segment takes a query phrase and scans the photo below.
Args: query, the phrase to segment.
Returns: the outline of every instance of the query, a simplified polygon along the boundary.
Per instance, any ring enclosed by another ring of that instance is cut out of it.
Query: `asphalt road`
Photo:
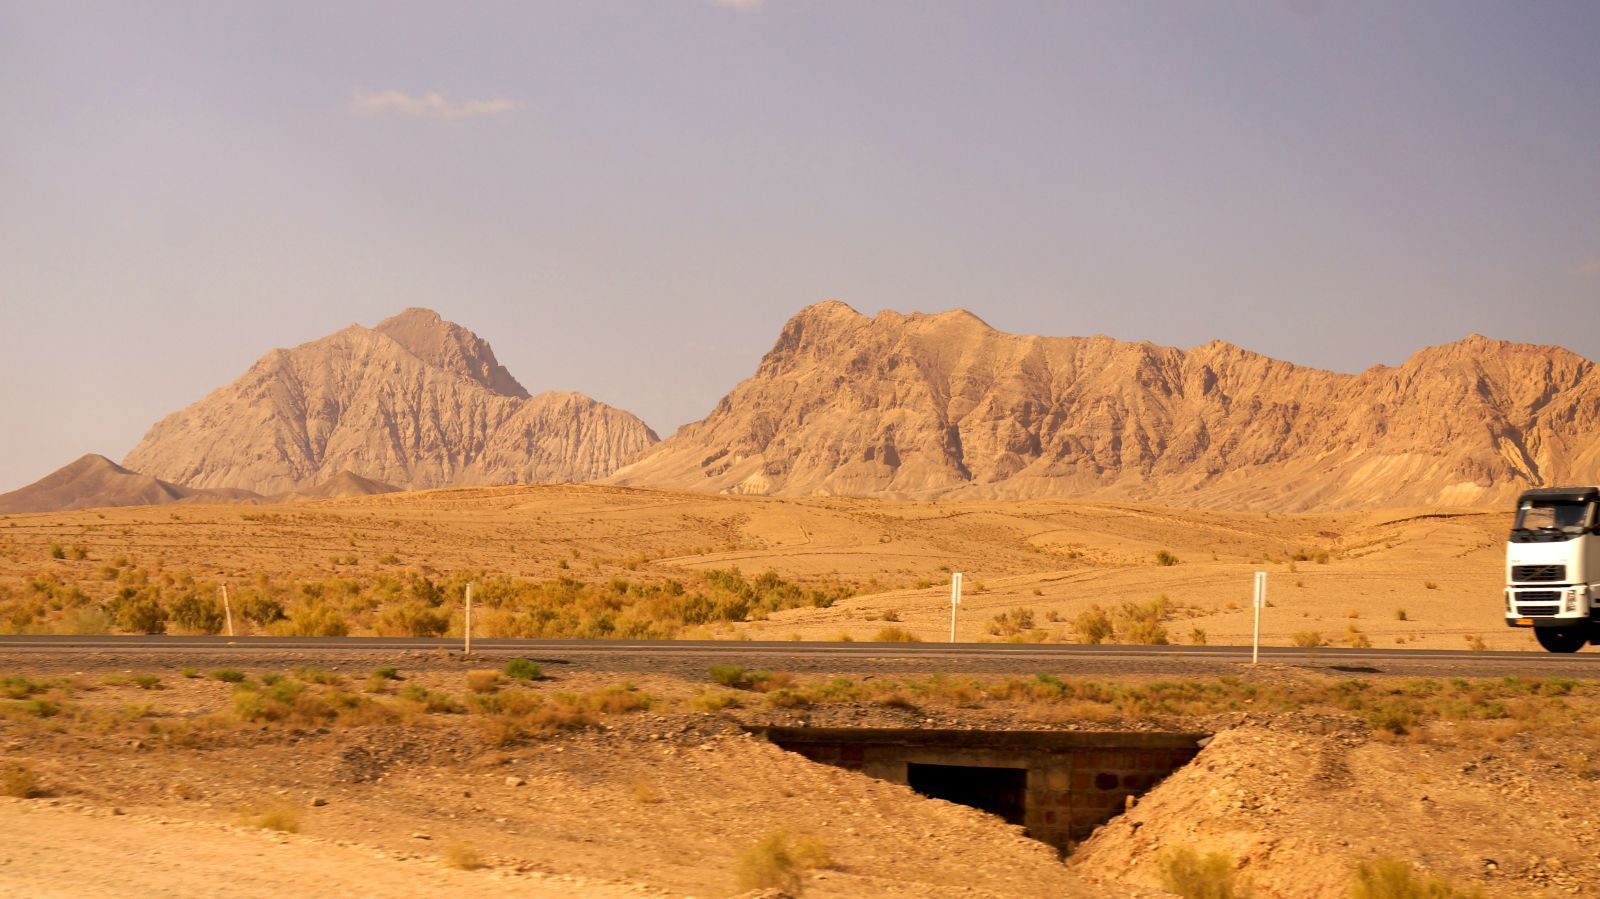
[[[702,641],[653,641],[476,639],[472,652],[489,656],[521,655],[602,670],[645,670],[684,667],[706,660],[742,660],[747,664],[786,669],[851,670],[863,667],[972,673],[1062,670],[1101,674],[1200,674],[1251,662],[1249,646],[1174,646],[1057,644]],[[310,655],[349,656],[428,653],[456,655],[463,647],[460,639],[348,637],[344,638],[0,635],[0,662],[34,655],[175,658],[263,658]],[[1600,652],[1559,655],[1542,652],[1479,652],[1456,650],[1262,647],[1261,664],[1377,674],[1422,674],[1446,676],[1556,676],[1600,678]]]

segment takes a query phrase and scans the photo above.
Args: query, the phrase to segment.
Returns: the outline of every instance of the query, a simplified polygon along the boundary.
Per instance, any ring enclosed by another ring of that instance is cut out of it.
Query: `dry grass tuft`
[[[0,769],[0,795],[22,799],[30,799],[42,795],[36,776],[27,766],[19,763],[10,763]]]
[[[446,866],[454,869],[468,871],[482,869],[486,864],[480,852],[469,844],[459,840],[452,842],[445,847],[441,859]]]
[[[468,689],[475,694],[484,694],[494,692],[498,690],[503,681],[503,677],[499,671],[493,670],[475,670],[467,672],[466,681]]]
[[[285,833],[300,833],[302,813],[299,808],[285,803],[277,803],[246,814],[240,821],[245,826]]]
[[[1184,846],[1170,850],[1160,858],[1159,863],[1163,887],[1184,899],[1243,899],[1253,895],[1253,889],[1249,883],[1236,878],[1233,860],[1225,853],[1215,852],[1202,856],[1192,848]]]
[[[736,872],[741,888],[747,890],[774,889],[796,895],[800,890],[805,871],[832,867],[831,853],[824,842],[814,837],[795,838],[785,830],[776,830],[739,854],[736,860]]]
[[[1460,889],[1436,877],[1416,874],[1408,862],[1391,857],[1380,857],[1371,861],[1359,863],[1352,879],[1349,892],[1350,899],[1477,899],[1484,896],[1480,888]]]

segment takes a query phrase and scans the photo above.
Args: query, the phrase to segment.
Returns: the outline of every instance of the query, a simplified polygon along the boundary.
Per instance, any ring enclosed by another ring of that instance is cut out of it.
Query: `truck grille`
[[[1541,616],[1553,616],[1559,613],[1559,607],[1555,605],[1528,605],[1519,603],[1518,608],[1518,614],[1524,616],[1538,617]]]
[[[1512,581],[1517,582],[1553,582],[1560,583],[1566,581],[1566,566],[1558,564],[1548,564],[1544,565],[1518,565],[1512,567]]]

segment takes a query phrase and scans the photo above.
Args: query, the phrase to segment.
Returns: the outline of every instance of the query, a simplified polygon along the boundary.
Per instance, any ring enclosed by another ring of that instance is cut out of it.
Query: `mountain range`
[[[28,488],[0,497],[0,512],[151,502],[239,501],[459,485],[587,482],[711,492],[935,499],[1086,497],[1289,511],[1391,506],[1503,504],[1527,486],[1600,481],[1600,369],[1563,348],[1511,343],[1477,336],[1420,351],[1398,367],[1377,366],[1354,376],[1298,366],[1217,341],[1186,350],[1101,337],[1046,337],[1001,333],[967,311],[866,316],[838,301],[808,306],[789,321],[754,373],[723,398],[708,416],[662,441],[636,417],[577,393],[528,393],[477,335],[424,309],[408,310],[369,329],[356,324],[312,343],[268,353],[237,380],[154,425],[121,466],[90,456]]]
[[[754,494],[958,498],[1104,497],[1222,507],[1299,510],[1411,505],[1501,504],[1528,485],[1595,481],[1600,475],[1600,373],[1592,362],[1558,347],[1515,344],[1477,336],[1419,352],[1399,367],[1375,367],[1355,376],[1296,366],[1217,341],[1188,350],[1095,337],[1039,337],[1000,333],[969,312],[863,315],[841,302],[811,305],[790,320],[751,378],[736,386],[705,419],[688,426],[612,476],[609,483]]]

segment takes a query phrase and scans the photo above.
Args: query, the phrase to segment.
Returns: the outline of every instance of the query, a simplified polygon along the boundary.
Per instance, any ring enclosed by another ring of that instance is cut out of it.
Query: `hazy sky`
[[[969,308],[1002,330],[1061,335],[1103,334],[1185,347],[1217,338],[1300,363],[1354,372],[1469,333],[1561,345],[1600,360],[1600,2],[1572,2],[1102,2],[974,0],[587,0],[487,3],[0,2],[0,491],[24,484],[90,450],[121,459],[151,423],[240,375],[260,354],[423,304],[479,332],[529,390],[576,389],[639,414],[664,435],[703,414],[754,366],[794,310],[831,297],[864,311]]]

